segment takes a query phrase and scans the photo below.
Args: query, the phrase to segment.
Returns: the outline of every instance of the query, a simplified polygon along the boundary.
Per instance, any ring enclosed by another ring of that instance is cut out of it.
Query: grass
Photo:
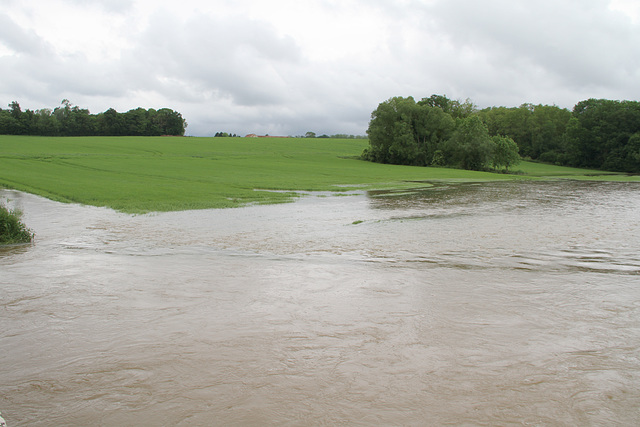
[[[640,180],[636,177],[524,162],[516,168],[523,171],[525,175],[512,175],[441,168],[428,168],[377,164],[359,160],[358,156],[368,144],[366,140],[149,137],[82,137],[70,138],[15,136],[0,135],[0,185],[44,196],[54,200],[110,207],[128,213],[193,209],[237,207],[257,203],[277,203],[290,201],[301,191],[328,191],[341,192],[358,189],[410,188],[438,181],[484,181],[559,178],[601,180]]]
[[[23,243],[27,243],[31,242],[33,238],[33,234],[20,220],[21,212],[17,210],[11,210],[2,204],[0,202],[0,245]]]

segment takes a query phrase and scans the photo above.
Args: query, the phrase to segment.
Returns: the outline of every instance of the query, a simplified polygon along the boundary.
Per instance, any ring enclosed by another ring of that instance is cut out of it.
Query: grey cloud
[[[535,90],[536,81],[540,88],[551,82],[559,91],[569,88],[578,93],[605,87],[615,90],[630,84],[629,76],[637,76],[640,56],[631,54],[640,43],[640,33],[626,22],[621,15],[608,9],[608,2],[599,0],[583,1],[572,0],[568,1],[547,0],[535,2],[517,2],[501,0],[488,3],[482,2],[440,1],[428,10],[436,19],[437,25],[459,52],[467,49],[476,53],[480,60],[486,61],[489,66],[485,71],[489,72],[493,69],[498,77],[516,71],[522,78],[511,77],[514,87],[521,91]]]
[[[24,29],[19,26],[6,14],[0,12],[0,43],[18,54],[39,55],[51,54],[50,46],[33,31]]]
[[[5,96],[18,101],[27,108],[36,109],[57,106],[62,98],[69,98],[73,101],[81,97],[98,97],[102,96],[117,97],[125,95],[124,86],[121,74],[115,66],[104,64],[97,65],[89,63],[84,56],[79,54],[63,56],[56,55],[48,49],[36,49],[0,58],[0,73],[3,77],[0,81],[0,96]],[[34,105],[23,104],[31,100]]]
[[[117,109],[169,107],[180,111],[189,123],[188,135],[210,135],[218,131],[299,135],[311,130],[317,133],[365,133],[370,114],[377,104],[393,96],[413,96],[417,98],[437,93],[463,99],[468,97],[481,106],[501,105],[515,106],[524,102],[553,103],[567,107],[589,97],[639,99],[640,55],[636,54],[640,35],[639,29],[618,13],[607,10],[607,1],[543,0],[539,2],[436,0],[411,0],[392,2],[381,0],[358,1],[348,4],[329,2],[326,7],[340,14],[362,7],[386,18],[375,35],[381,44],[367,57],[359,55],[341,60],[313,60],[305,54],[304,45],[282,33],[270,23],[241,16],[187,13],[183,19],[160,9],[145,19],[148,27],[140,29],[137,21],[127,28],[130,48],[121,52],[120,59],[94,64],[82,55],[61,56],[32,30],[23,29],[4,14],[0,18],[0,42],[21,54],[0,57],[0,97],[35,100],[35,108],[56,106],[63,97],[96,113],[112,106]],[[107,4],[106,0],[96,0],[88,4]]]
[[[72,2],[81,6],[87,6],[96,5],[108,12],[113,13],[122,14],[126,13],[132,9],[133,5],[133,0],[71,0]]]
[[[300,61],[300,49],[291,38],[278,36],[273,28],[267,24],[240,18],[199,16],[182,23],[165,14],[157,14],[149,26],[139,37],[137,46],[126,58],[130,71],[138,74],[138,81],[150,89],[163,90],[166,86],[166,81],[177,81],[204,94],[219,94],[232,97],[238,105],[266,105],[282,102],[288,69]]]

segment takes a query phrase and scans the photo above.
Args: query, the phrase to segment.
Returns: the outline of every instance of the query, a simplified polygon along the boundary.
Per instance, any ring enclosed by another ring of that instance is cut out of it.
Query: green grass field
[[[384,165],[362,161],[357,158],[369,143],[365,140],[306,139],[151,137],[37,137],[0,135],[0,186],[26,191],[59,201],[104,206],[130,213],[210,208],[236,207],[254,203],[276,203],[290,201],[299,191],[343,191],[357,189],[374,189],[415,187],[437,181],[488,181],[514,179],[550,179],[631,180],[640,181],[640,177],[522,162],[517,168],[525,175],[511,175],[450,169]]]

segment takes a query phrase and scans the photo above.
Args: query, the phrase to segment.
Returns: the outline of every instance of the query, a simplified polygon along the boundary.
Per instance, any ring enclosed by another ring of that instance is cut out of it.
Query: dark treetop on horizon
[[[34,111],[28,109],[22,112],[18,102],[14,101],[10,103],[8,110],[0,109],[0,134],[55,136],[149,136],[172,135],[180,136],[184,135],[187,124],[180,113],[167,108],[146,110],[142,108],[133,109],[125,113],[119,113],[112,108],[102,113],[96,114],[90,114],[89,110],[73,106],[66,98],[59,107],[52,110],[47,108]]]

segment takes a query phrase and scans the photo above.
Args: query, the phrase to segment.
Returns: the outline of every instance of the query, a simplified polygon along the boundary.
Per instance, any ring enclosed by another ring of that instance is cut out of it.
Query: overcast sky
[[[462,100],[469,98],[479,106],[518,106],[525,102],[551,104],[569,108],[588,97],[640,100],[640,0],[171,0],[0,0],[0,108],[15,100],[25,109],[55,108],[65,99],[96,114],[112,107],[121,112],[134,108],[170,108],[181,112],[188,123],[187,135],[208,136],[220,131],[242,134],[301,135],[310,130],[320,134],[365,134],[371,112],[381,102],[393,96],[413,96],[417,100],[435,93]]]

